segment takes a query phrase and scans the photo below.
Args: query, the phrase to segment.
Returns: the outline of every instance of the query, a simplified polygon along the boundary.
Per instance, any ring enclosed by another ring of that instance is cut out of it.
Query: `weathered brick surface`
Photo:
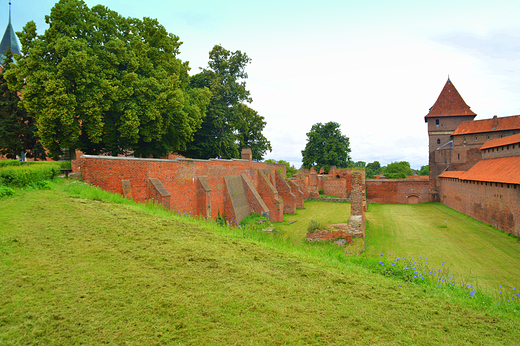
[[[491,225],[496,228],[520,237],[520,185],[470,181],[461,181],[457,179],[447,178],[439,178],[439,185],[441,202],[445,205],[478,220]]]
[[[293,194],[290,187],[282,176],[282,175],[275,171],[274,176],[276,184],[276,188],[280,197],[284,200],[284,213],[289,214],[296,214],[296,208],[297,200],[295,194]]]
[[[304,208],[304,201],[305,199],[304,194],[299,185],[298,185],[293,181],[291,180],[287,181],[287,182],[291,189],[291,192],[295,195],[296,199],[296,209],[300,209]]]
[[[261,170],[257,172],[257,184],[256,189],[270,211],[269,219],[273,222],[279,222],[283,221],[283,208],[284,204],[282,199],[279,197],[278,192],[273,185],[265,171]]]
[[[361,215],[363,211],[363,201],[362,192],[365,187],[363,183],[363,172],[359,171],[352,172],[352,180],[351,203],[351,215]]]
[[[323,188],[323,193],[329,195],[334,195],[340,197],[347,198],[352,188],[352,172],[359,171],[364,175],[364,170],[356,169],[338,169],[333,166],[330,167],[328,174],[320,175],[315,174],[316,170],[312,168],[309,170],[301,169],[299,174],[297,174],[292,177],[292,181],[299,186],[304,195],[304,199],[307,199],[311,197],[315,198],[319,198],[319,190]]]
[[[349,232],[345,230],[337,230],[333,231],[325,230],[317,230],[313,232],[307,232],[306,236],[306,240],[309,241],[329,240],[342,239],[347,239],[349,234]]]
[[[197,208],[194,215],[199,215],[205,218],[211,218],[211,190],[204,177],[197,177]]]
[[[409,179],[367,179],[366,183],[367,199],[369,203],[420,203],[431,202],[431,196],[429,192],[430,182],[425,180]]]
[[[248,178],[246,174],[242,174],[242,180],[244,187],[245,192],[251,208],[251,212],[259,214],[269,216],[269,210],[259,194],[256,190],[252,182]]]
[[[482,154],[482,158],[485,159],[503,157],[516,156],[520,156],[520,144],[518,143],[514,143],[516,144],[502,146],[494,148],[490,148],[483,151]]]
[[[148,159],[120,158],[84,155],[83,157],[72,162],[73,172],[81,174],[85,181],[111,192],[123,194],[121,180],[127,180],[131,182],[133,199],[139,202],[143,202],[155,198],[149,182],[150,177],[159,179],[171,195],[169,205],[170,209],[181,212],[190,212],[194,215],[207,215],[207,206],[210,205],[211,218],[216,219],[218,212],[222,214],[230,208],[230,199],[226,197],[227,191],[224,180],[224,176],[245,174],[255,187],[259,181],[256,173],[260,168],[272,176],[275,170],[282,170],[284,174],[286,166],[277,164],[254,162],[243,160],[196,160],[182,159],[170,160]],[[204,178],[210,190],[206,195],[206,201],[201,203],[201,190],[199,176]],[[283,200],[270,213],[278,220],[283,220]],[[265,195],[272,192],[265,190]]]
[[[333,178],[331,179],[322,179],[323,185],[323,193],[326,195],[339,196],[337,197],[347,198],[347,188],[346,179],[339,179]]]

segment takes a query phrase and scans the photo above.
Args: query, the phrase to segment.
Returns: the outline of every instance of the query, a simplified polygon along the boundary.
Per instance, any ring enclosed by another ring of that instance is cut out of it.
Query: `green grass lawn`
[[[295,214],[284,214],[284,222],[278,224],[278,227],[283,230],[286,236],[295,242],[298,242],[305,239],[307,228],[311,220],[314,220],[326,226],[337,223],[347,223],[350,217],[350,203],[323,202],[319,201],[306,201],[303,209],[297,209]],[[292,221],[297,221],[289,225],[287,223]]]
[[[419,259],[421,257],[438,269],[444,261],[451,274],[457,279],[479,287],[489,292],[496,293],[504,289],[510,290],[514,287],[520,288],[520,242],[515,238],[440,204],[427,204],[410,205],[402,204],[372,204],[366,214],[369,227],[367,234],[367,254],[372,257],[377,257],[381,254]]]
[[[18,190],[15,197],[0,198],[0,345],[130,344],[136,345],[192,344],[196,345],[359,344],[423,344],[517,344],[520,337],[520,319],[517,313],[464,296],[458,290],[438,289],[432,285],[408,282],[379,274],[359,258],[347,258],[328,244],[295,245],[263,232],[249,233],[171,214],[159,208],[125,202],[121,198],[90,188],[74,190],[70,184],[50,191]],[[81,197],[84,190],[89,190],[87,199]]]

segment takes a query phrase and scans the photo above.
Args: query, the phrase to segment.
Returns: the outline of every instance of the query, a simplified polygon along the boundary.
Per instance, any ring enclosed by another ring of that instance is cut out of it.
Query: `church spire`
[[[6,30],[0,43],[0,64],[2,64],[5,58],[6,51],[10,47],[12,54],[20,54],[20,50],[16,36],[11,23],[11,3],[9,0],[9,11],[8,24]]]

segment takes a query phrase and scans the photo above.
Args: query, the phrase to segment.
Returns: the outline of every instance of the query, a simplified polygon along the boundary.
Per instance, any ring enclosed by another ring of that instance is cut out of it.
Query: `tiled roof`
[[[429,117],[461,116],[476,115],[465,102],[462,98],[457,90],[449,79],[448,80],[444,87],[434,105],[430,108],[429,112],[425,117],[425,119]]]
[[[443,172],[439,177],[456,178],[463,180],[480,181],[501,183],[520,184],[520,156],[514,156],[510,157],[506,157],[482,160],[477,163],[467,172]],[[459,173],[458,175],[454,173]]]
[[[493,132],[513,130],[520,130],[520,114],[515,116],[501,117],[481,120],[471,121],[466,121],[461,123],[453,133],[452,135],[474,134],[477,133]]]
[[[496,139],[488,141],[480,148],[481,150],[485,149],[498,147],[508,145],[520,143],[520,133],[515,135],[514,135]]]
[[[462,174],[467,173],[464,171],[444,171],[443,173],[439,175],[439,177],[448,178],[455,178],[459,179]]]

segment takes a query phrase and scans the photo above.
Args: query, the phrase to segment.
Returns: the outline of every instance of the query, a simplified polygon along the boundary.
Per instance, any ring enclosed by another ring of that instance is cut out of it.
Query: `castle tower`
[[[425,121],[428,125],[429,145],[430,190],[433,200],[437,200],[437,178],[444,170],[448,168],[451,162],[451,155],[453,147],[453,143],[451,135],[462,122],[474,119],[476,115],[465,102],[449,78],[448,79],[438,98],[425,117]]]
[[[9,19],[7,27],[0,44],[0,66],[3,62],[8,48],[10,47],[13,54],[20,54],[20,50],[16,36],[16,35],[11,24],[11,2],[9,2]]]

